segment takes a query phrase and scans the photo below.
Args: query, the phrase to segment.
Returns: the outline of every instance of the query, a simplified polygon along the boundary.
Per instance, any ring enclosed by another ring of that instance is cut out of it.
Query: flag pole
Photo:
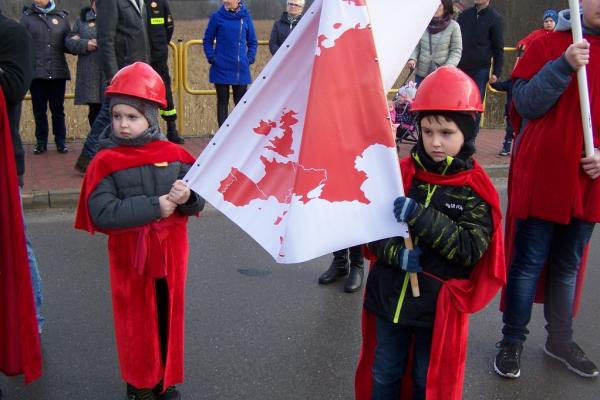
[[[584,139],[585,153],[586,157],[592,157],[594,154],[592,124],[588,86],[586,69],[584,65],[577,70],[577,77],[579,93],[580,105]],[[580,14],[579,0],[569,0],[570,12],[570,16],[572,28],[573,43],[579,43],[583,41],[583,37]]]
[[[418,277],[416,272],[409,272],[409,278],[413,297],[417,298],[418,297],[420,296],[420,291],[418,281]],[[405,242],[405,246],[408,250],[412,250],[413,248],[413,244],[412,239],[409,232],[408,236],[404,238]]]

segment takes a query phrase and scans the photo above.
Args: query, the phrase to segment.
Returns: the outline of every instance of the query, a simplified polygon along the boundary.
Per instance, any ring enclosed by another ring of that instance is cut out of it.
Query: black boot
[[[352,293],[360,290],[361,289],[364,276],[364,262],[361,254],[360,259],[356,258],[352,258],[350,264],[350,271],[348,276],[344,287],[344,291],[348,293]]]
[[[134,387],[133,385],[127,384],[127,400],[156,400],[156,397],[152,389],[139,389]]]
[[[91,159],[82,153],[81,153],[78,158],[74,167],[77,171],[81,173],[85,173],[88,166],[91,161]]]
[[[184,138],[179,135],[176,125],[176,121],[174,120],[168,120],[170,121],[166,121],[167,125],[167,138],[170,142],[178,144],[182,144],[185,142]]]
[[[336,281],[340,277],[347,275],[349,270],[349,266],[347,254],[347,249],[342,252],[334,252],[334,258],[328,269],[318,278],[319,284],[330,284]]]

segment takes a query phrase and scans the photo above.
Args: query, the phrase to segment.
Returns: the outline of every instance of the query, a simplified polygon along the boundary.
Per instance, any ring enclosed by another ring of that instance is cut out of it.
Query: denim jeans
[[[66,80],[62,79],[35,79],[31,82],[30,89],[35,125],[35,135],[37,144],[47,146],[49,131],[47,115],[48,104],[51,112],[52,128],[56,145],[61,146],[65,144],[66,136],[66,131],[64,107]]]
[[[375,350],[375,356],[372,373],[373,379],[373,387],[372,400],[398,400],[400,397],[402,378],[404,374],[410,346],[414,335],[414,346],[412,375],[413,383],[413,399],[424,399],[427,373],[429,362],[433,329],[429,328],[421,328],[411,327],[395,324],[377,316],[376,323],[377,344]]]
[[[567,342],[572,340],[572,313],[577,275],[584,247],[588,243],[594,228],[594,223],[582,221],[574,218],[566,225],[535,218],[517,221],[514,243],[515,250],[508,276],[505,309],[503,316],[503,343],[523,343],[528,333],[527,326],[530,320],[532,307],[539,278],[547,262],[547,273],[545,285],[544,314],[547,324],[548,339],[557,342]]]
[[[38,331],[41,333],[45,319],[42,315],[41,310],[43,299],[41,277],[38,268],[36,257],[32,246],[27,234],[26,229],[25,217],[23,212],[22,203],[21,201],[21,207],[26,239],[26,247],[29,264],[31,278],[36,312],[36,316],[38,324]],[[20,195],[23,189],[19,188]]]
[[[103,99],[102,104],[89,132],[81,152],[84,156],[91,160],[95,155],[98,149],[98,141],[101,134],[112,121],[110,113],[110,98],[106,95]],[[104,92],[103,88],[102,92]]]
[[[464,71],[467,75],[473,79],[479,89],[482,103],[485,96],[487,82],[489,81],[489,72],[490,72],[489,68],[482,68],[480,69],[472,70],[468,71]],[[475,137],[479,132],[481,117],[481,113],[477,113],[476,120],[476,128]]]

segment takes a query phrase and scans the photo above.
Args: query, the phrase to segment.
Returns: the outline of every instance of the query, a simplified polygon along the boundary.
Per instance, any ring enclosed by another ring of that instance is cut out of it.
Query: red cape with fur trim
[[[487,305],[505,283],[505,269],[501,227],[501,214],[497,192],[488,177],[479,164],[475,161],[473,169],[448,176],[428,173],[416,168],[410,156],[401,161],[401,169],[405,191],[409,189],[413,178],[438,185],[461,186],[466,185],[471,187],[491,208],[493,231],[489,248],[475,267],[469,280],[449,280],[444,283],[439,293],[433,332],[431,355],[427,378],[426,396],[428,400],[452,400],[461,399],[467,351],[468,325],[468,314],[475,313]],[[363,334],[363,344],[356,373],[355,392],[356,400],[366,400],[371,398],[372,390],[372,368],[376,343],[375,316],[363,310],[362,328]]]
[[[568,223],[572,217],[594,222],[600,222],[600,179],[592,180],[580,167],[583,145],[583,132],[579,102],[579,94],[576,76],[573,72],[571,82],[557,102],[543,117],[530,121],[519,135],[509,172],[508,194],[509,200],[506,223],[506,261],[512,260],[515,220],[535,217],[563,224]],[[549,34],[534,41],[513,72],[513,78],[531,80],[548,61],[559,58],[573,41],[569,31]],[[594,136],[594,148],[600,144],[600,99],[593,95],[600,93],[600,37],[585,35],[591,46],[590,62],[587,68]],[[574,307],[574,314],[578,312],[584,279],[588,248],[586,247],[578,274]],[[534,300],[538,303],[544,303],[544,285],[540,284]],[[521,123],[513,104],[511,111],[516,125]],[[539,282],[547,281],[542,274]]]
[[[0,236],[0,371],[7,375],[25,374],[26,384],[40,377],[42,366],[40,344],[28,258],[27,259],[24,225],[22,217],[16,168],[4,94],[0,87],[0,172]]]
[[[98,230],[109,235],[108,240],[111,286],[115,332],[122,377],[127,382],[139,388],[152,388],[162,380],[165,387],[183,382],[184,316],[184,291],[188,259],[187,218],[176,212],[170,217],[144,226],[127,229],[110,230],[100,229],[93,224],[89,215],[88,202],[90,196],[103,178],[116,171],[151,164],[179,161],[191,164],[196,160],[182,147],[165,141],[155,141],[141,147],[118,147],[100,151],[89,166],[83,182],[75,223],[75,227],[93,233]],[[169,289],[168,304],[168,322],[167,357],[163,364],[157,318],[155,278],[165,278]]]

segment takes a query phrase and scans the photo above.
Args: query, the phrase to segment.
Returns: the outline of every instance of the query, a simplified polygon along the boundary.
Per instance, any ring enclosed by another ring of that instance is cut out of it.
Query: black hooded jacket
[[[290,33],[295,27],[298,23],[301,17],[301,16],[290,20],[287,12],[283,12],[279,20],[275,21],[272,30],[269,41],[269,49],[272,55],[274,55]]]

